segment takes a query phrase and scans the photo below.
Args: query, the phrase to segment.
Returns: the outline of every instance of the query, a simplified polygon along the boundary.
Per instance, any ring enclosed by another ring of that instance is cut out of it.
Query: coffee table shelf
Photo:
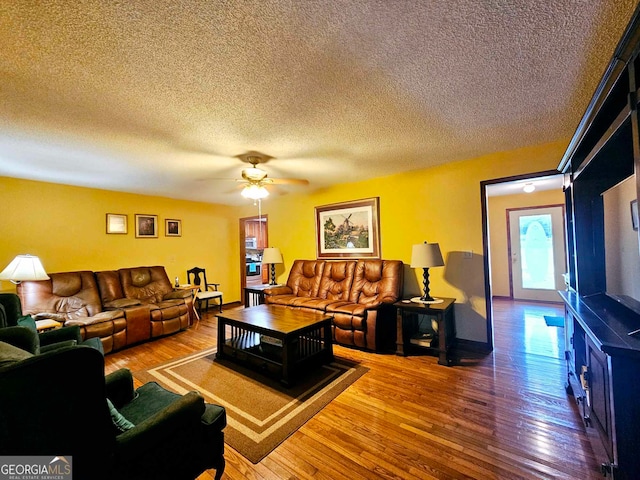
[[[217,357],[245,363],[253,367],[279,376],[282,383],[288,385],[295,381],[295,377],[303,372],[305,368],[310,368],[318,364],[331,362],[333,358],[331,327],[331,317],[324,314],[271,305],[260,305],[254,307],[237,310],[231,310],[218,315],[218,348]]]

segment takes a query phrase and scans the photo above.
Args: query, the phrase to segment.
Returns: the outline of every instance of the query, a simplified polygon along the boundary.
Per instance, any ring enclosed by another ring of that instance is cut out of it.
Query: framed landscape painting
[[[317,258],[380,258],[379,217],[379,197],[365,199],[315,207],[316,220]]]

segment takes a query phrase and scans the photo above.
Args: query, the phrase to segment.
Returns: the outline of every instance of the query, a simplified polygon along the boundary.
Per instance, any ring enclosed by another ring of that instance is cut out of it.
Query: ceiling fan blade
[[[194,179],[198,182],[222,181],[244,181],[233,178],[212,177],[201,177],[196,179]]]
[[[273,184],[290,185],[309,185],[309,181],[305,179],[283,178],[273,178],[269,180],[271,180]]]

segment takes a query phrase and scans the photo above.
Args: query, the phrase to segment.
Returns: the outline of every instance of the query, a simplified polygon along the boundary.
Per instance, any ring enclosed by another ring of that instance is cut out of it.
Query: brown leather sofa
[[[192,309],[191,293],[187,291],[174,292],[164,268],[160,266],[122,269],[118,271],[98,272],[84,271],[56,273],[49,274],[50,279],[42,281],[22,281],[16,289],[25,315],[30,314],[37,320],[48,318],[62,322],[66,326],[79,325],[83,340],[96,337],[101,339],[105,354],[139,342],[185,329],[189,326],[189,313]]]
[[[402,294],[403,282],[403,262],[396,260],[351,260],[345,261],[295,260],[290,271],[286,286],[269,288],[264,291],[266,303],[304,309],[322,311],[333,317],[332,324],[333,338],[336,343],[343,345],[357,347],[373,351],[381,351],[393,348],[396,328],[395,311],[392,304],[399,300]]]

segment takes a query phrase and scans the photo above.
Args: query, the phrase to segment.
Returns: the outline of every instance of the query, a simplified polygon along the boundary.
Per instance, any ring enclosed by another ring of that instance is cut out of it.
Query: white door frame
[[[510,291],[511,297],[515,300],[526,300],[556,302],[561,301],[556,291],[563,288],[564,282],[563,275],[566,271],[566,256],[564,222],[564,204],[507,209],[507,221]],[[552,217],[553,247],[554,285],[553,289],[526,288],[522,286],[522,272],[521,268],[522,254],[520,250],[520,242],[519,217],[530,215],[543,215],[549,213]]]

